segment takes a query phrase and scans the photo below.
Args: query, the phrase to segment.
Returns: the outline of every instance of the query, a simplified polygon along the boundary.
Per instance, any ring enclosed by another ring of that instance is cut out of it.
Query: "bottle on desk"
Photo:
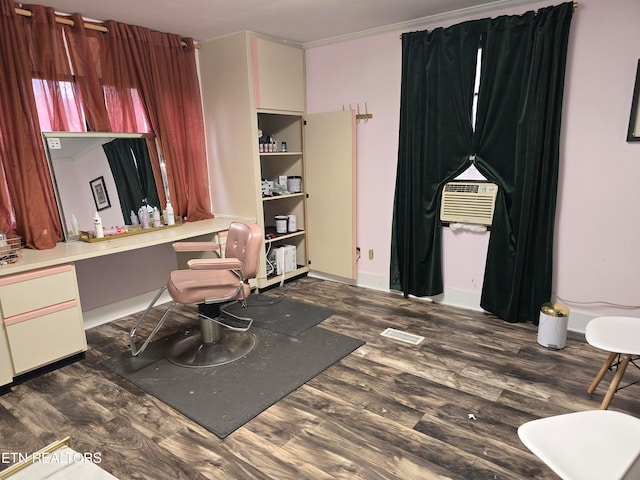
[[[120,234],[125,233],[127,231],[125,227],[112,227],[107,229],[103,229],[103,232],[104,236],[111,236]]]
[[[138,214],[140,221],[144,230],[149,228],[149,213],[146,206],[142,206],[139,211]]]
[[[104,237],[104,233],[103,229],[102,220],[97,211],[94,216],[94,232],[95,238],[102,238]]]
[[[164,216],[165,218],[165,224],[168,226],[174,225],[175,223],[174,211],[172,206],[170,202],[167,202]]]
[[[72,215],[71,223],[72,225],[72,235],[76,236],[80,234],[80,226],[79,222],[75,216],[76,215]]]
[[[159,211],[157,207],[154,207],[152,215],[153,221],[153,228],[157,228],[161,227],[160,215]]]

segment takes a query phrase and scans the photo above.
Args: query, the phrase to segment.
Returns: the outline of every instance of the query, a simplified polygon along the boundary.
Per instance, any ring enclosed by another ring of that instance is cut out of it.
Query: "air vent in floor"
[[[391,328],[387,328],[380,334],[383,336],[401,341],[407,343],[414,345],[420,344],[425,338],[421,336],[413,334],[399,330]]]

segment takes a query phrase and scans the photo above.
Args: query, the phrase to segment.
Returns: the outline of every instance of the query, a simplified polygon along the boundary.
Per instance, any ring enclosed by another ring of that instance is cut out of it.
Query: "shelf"
[[[283,234],[278,234],[274,233],[275,228],[271,227],[265,227],[266,233],[271,233],[277,236],[274,238],[265,238],[265,244],[267,244],[294,237],[301,236],[305,234],[305,230],[297,230],[299,231]]]
[[[260,156],[262,157],[273,156],[298,156],[302,155],[302,152],[296,151],[288,151],[286,152],[278,151],[276,152],[260,152]]]
[[[306,274],[310,269],[306,266],[298,266],[298,268],[284,274],[284,279],[285,281],[303,274]],[[267,277],[264,286],[270,286],[281,282],[283,278],[282,274],[278,275],[274,275],[276,274]]]
[[[262,197],[263,201],[269,201],[282,199],[291,198],[302,197],[302,199],[305,195],[304,191],[299,193],[290,194],[282,195],[276,195],[268,197]]]

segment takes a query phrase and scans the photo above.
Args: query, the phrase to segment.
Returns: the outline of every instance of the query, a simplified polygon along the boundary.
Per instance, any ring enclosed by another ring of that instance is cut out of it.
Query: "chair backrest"
[[[258,225],[248,222],[234,221],[230,225],[227,237],[225,249],[225,258],[238,258],[243,264],[241,271],[244,279],[246,280],[257,277],[260,255],[260,250],[262,247],[263,234],[262,230]]]
[[[622,480],[632,480],[640,478],[640,452],[636,457],[634,461],[629,467],[625,474],[622,478]]]

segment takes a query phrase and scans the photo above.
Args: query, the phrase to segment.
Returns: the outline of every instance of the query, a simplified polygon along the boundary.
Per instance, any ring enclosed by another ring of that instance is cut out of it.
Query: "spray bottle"
[[[100,216],[97,211],[94,216],[94,230],[95,238],[103,238],[104,236],[102,221]]]

